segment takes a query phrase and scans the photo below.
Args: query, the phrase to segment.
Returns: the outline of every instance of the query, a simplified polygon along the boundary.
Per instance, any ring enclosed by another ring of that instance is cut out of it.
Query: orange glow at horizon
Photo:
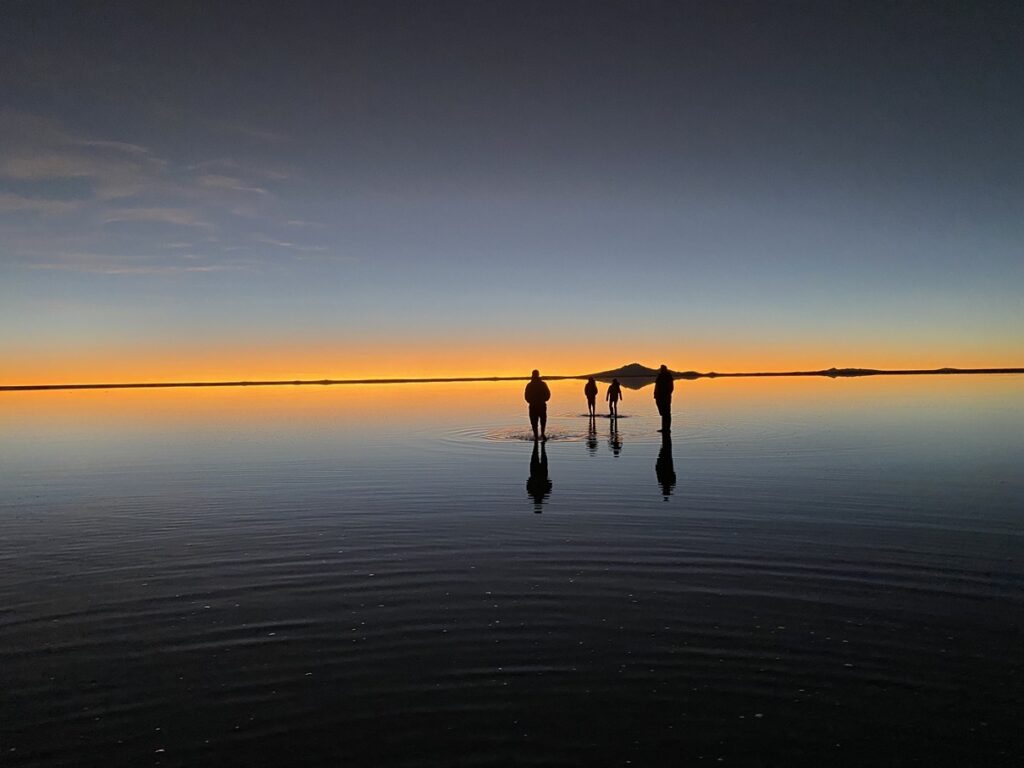
[[[535,367],[545,375],[578,375],[636,362],[655,367],[663,362],[675,370],[735,372],[815,370],[833,367],[903,368],[974,367],[1024,367],[1023,351],[1004,344],[978,344],[966,349],[934,343],[926,346],[806,344],[796,347],[779,344],[722,344],[706,342],[659,344],[615,339],[585,343],[523,340],[500,340],[490,344],[462,341],[367,343],[278,343],[263,345],[200,344],[135,347],[102,346],[55,350],[22,350],[5,355],[0,367],[0,385],[151,382],[525,376]]]

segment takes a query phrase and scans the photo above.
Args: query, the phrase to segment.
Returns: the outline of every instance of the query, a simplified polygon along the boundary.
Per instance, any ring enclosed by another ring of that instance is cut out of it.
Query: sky
[[[7,1],[0,16],[0,384],[392,376],[578,374],[636,361],[684,370],[729,371],[841,367],[1024,366],[1024,7],[1015,2],[406,2],[174,3]]]

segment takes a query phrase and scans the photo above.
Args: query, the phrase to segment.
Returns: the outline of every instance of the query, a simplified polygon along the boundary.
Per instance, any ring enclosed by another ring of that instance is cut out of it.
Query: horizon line
[[[0,385],[0,391],[29,391],[64,390],[217,387],[278,386],[319,386],[374,384],[395,384],[527,381],[531,376],[491,376],[487,377],[454,377],[396,378],[261,380],[167,382],[91,383],[10,385]],[[765,372],[673,372],[675,379],[762,377],[798,377],[819,376],[831,378],[843,378],[882,375],[952,375],[975,374],[1024,374],[1024,368],[961,368],[947,367],[932,369],[894,369],[834,368],[807,371]],[[616,374],[614,370],[604,372],[570,375],[550,375],[541,377],[547,381],[594,378],[608,378],[608,373],[618,378],[639,379],[654,379],[653,374]]]

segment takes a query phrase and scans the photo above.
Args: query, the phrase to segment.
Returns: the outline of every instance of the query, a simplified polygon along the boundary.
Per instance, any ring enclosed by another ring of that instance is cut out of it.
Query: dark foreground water
[[[7,393],[0,406],[0,765],[348,766],[605,765],[1021,765],[1024,748],[1024,379],[1017,377],[704,382],[679,383],[673,440],[662,443],[649,391],[627,391],[618,423],[583,418],[582,381],[553,384],[551,443],[534,457],[519,384],[409,385],[353,388],[159,392]]]

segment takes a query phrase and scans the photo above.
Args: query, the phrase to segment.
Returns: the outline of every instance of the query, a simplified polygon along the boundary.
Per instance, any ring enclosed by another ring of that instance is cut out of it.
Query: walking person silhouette
[[[623,398],[620,384],[617,378],[613,378],[612,383],[609,387],[606,396],[606,400],[609,404],[609,418],[617,418],[618,415],[617,408],[618,401]]]
[[[662,426],[658,431],[664,433],[671,432],[671,402],[674,385],[673,377],[666,365],[662,364],[656,378],[654,390],[654,397],[661,419]]]
[[[586,397],[588,406],[588,413],[591,418],[595,417],[596,407],[596,397],[598,393],[598,387],[594,378],[590,376],[584,388],[584,393]]]
[[[524,391],[524,399],[529,403],[529,417],[535,443],[538,439],[546,441],[547,402],[551,396],[548,386],[540,377],[539,371],[534,369]],[[541,429],[538,437],[538,421]]]

